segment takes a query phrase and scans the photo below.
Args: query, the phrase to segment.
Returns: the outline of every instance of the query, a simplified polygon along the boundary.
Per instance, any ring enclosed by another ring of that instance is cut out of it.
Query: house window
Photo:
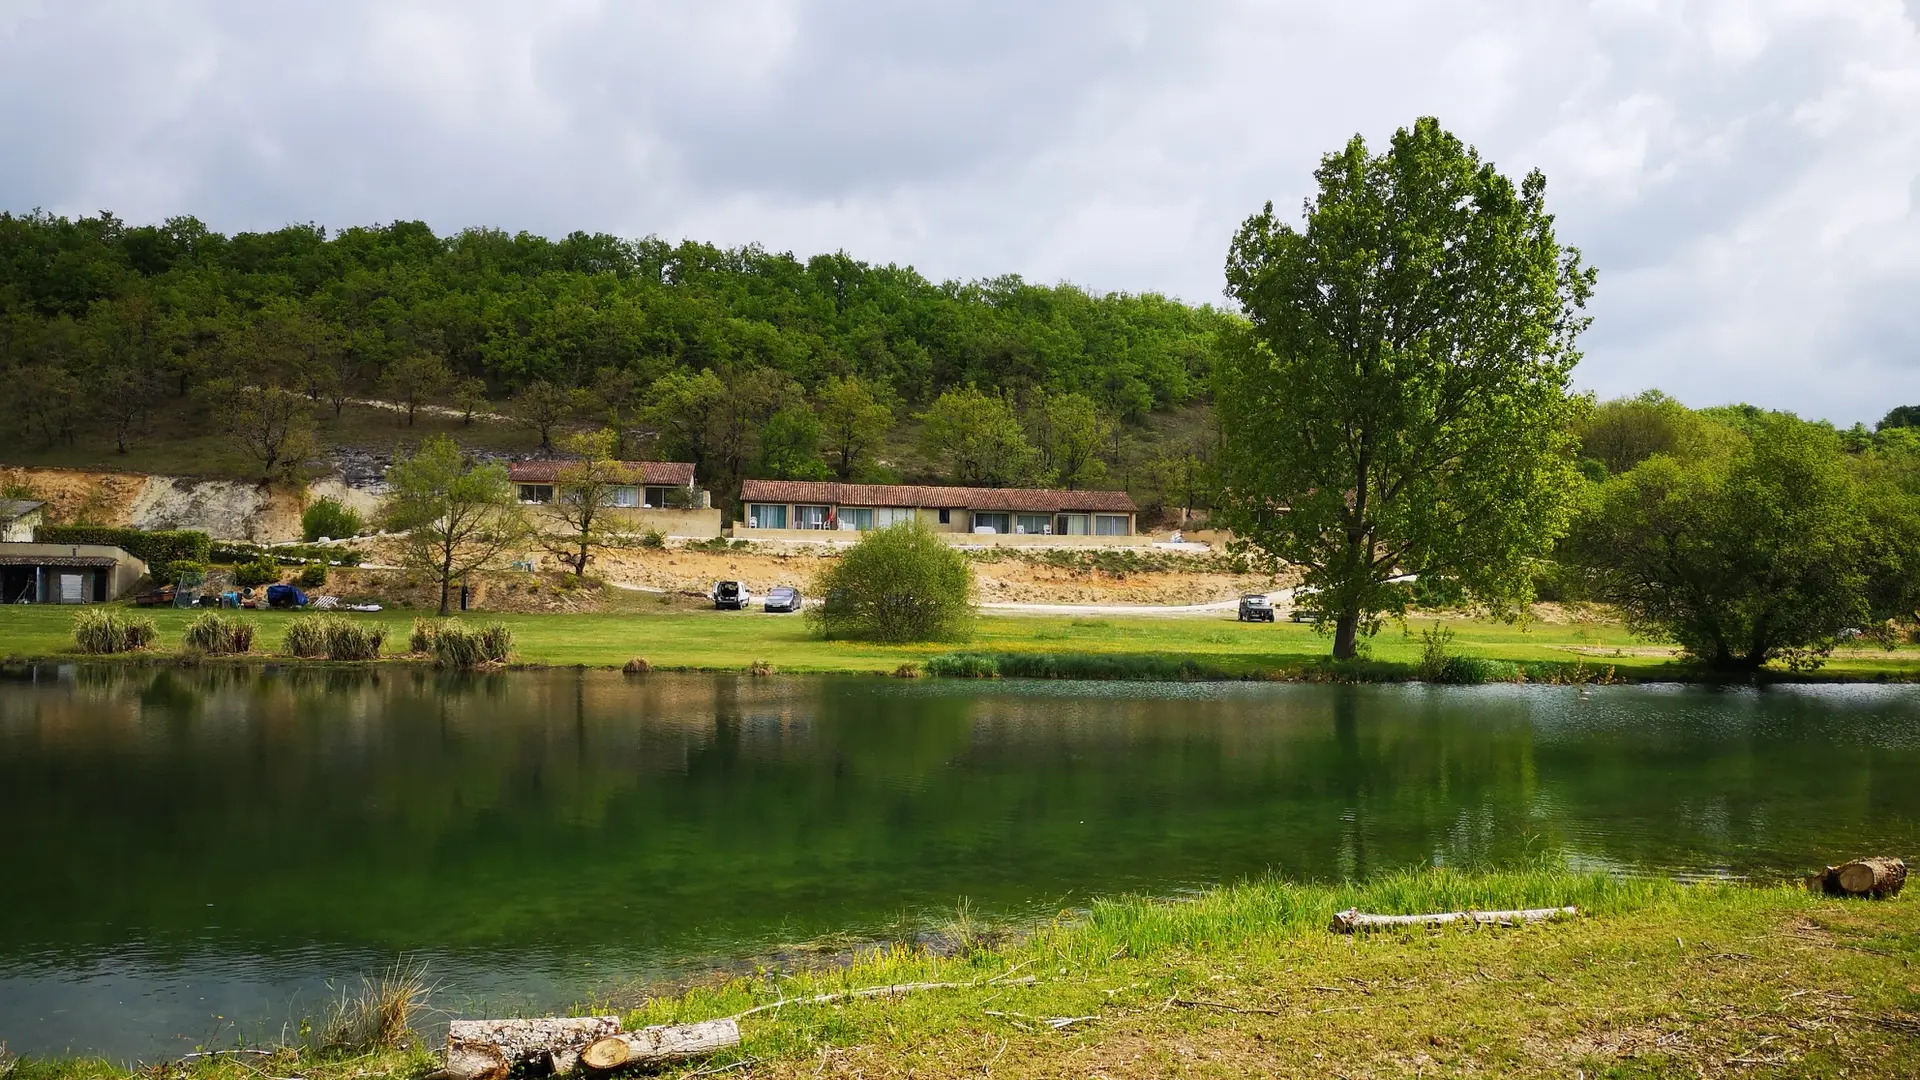
[[[875,527],[876,512],[871,508],[850,508],[842,507],[837,514],[838,527],[842,530],[867,531]]]
[[[1010,515],[1005,513],[976,513],[972,514],[972,531],[978,533],[983,531],[1003,534],[1011,531]]]
[[[522,484],[519,487],[519,501],[523,503],[549,503],[553,501],[554,495],[554,485]]]
[[[875,513],[875,526],[881,528],[912,522],[917,516],[917,511],[912,508],[895,507],[893,508],[880,508]],[[945,512],[942,512],[942,521],[946,518]]]
[[[794,528],[823,530],[829,527],[828,523],[831,516],[831,507],[824,505],[795,504],[794,509]]]
[[[748,519],[750,527],[758,528],[783,529],[787,527],[788,507],[782,504],[748,504]]]
[[[1094,515],[1094,535],[1110,536],[1130,534],[1128,517],[1122,515]]]
[[[612,488],[611,497],[611,506],[625,508],[639,507],[640,503],[640,490],[637,486],[622,485]]]
[[[1016,516],[1014,531],[1019,534],[1038,535],[1051,534],[1051,515],[1041,514],[1021,514]]]
[[[946,508],[942,508],[938,510],[938,522],[943,525],[951,524],[950,515],[950,509]]]
[[[664,508],[667,504],[667,488],[662,486],[649,486],[644,489],[644,503],[647,508]]]
[[[1057,516],[1055,529],[1056,533],[1062,535],[1091,535],[1091,517],[1086,514],[1061,514]]]

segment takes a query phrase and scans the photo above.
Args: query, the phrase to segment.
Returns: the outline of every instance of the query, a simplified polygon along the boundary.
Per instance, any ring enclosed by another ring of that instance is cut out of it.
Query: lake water
[[[129,671],[43,665],[0,677],[0,1038],[18,1053],[94,1052],[147,1059],[212,1040],[278,1035],[287,1018],[318,1013],[334,988],[406,955],[427,962],[445,1006],[500,1010],[567,1005],[626,980],[665,977],[735,963],[829,934],[895,937],[948,920],[963,897],[977,914],[1028,918],[1118,891],[1172,892],[1263,873],[1321,880],[1422,864],[1501,865],[1559,853],[1578,865],[1641,871],[1778,876],[1865,851],[1914,854],[1920,813],[1920,689],[1869,686],[1769,689],[1060,684],[529,673],[460,678],[412,672]]]

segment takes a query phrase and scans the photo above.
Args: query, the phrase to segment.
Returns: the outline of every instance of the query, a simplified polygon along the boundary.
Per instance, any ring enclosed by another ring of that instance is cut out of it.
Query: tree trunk
[[[704,1055],[738,1046],[741,1040],[737,1020],[726,1018],[690,1024],[656,1026],[601,1038],[588,1046],[581,1052],[580,1061],[587,1072],[601,1072],[637,1066],[663,1064]]]
[[[1358,611],[1343,611],[1337,616],[1333,653],[1334,660],[1350,660],[1356,655],[1357,645]]]
[[[1869,857],[1826,868],[1824,872],[1813,877],[1809,883],[1830,895],[1865,897],[1883,899],[1898,895],[1906,881],[1907,867],[1902,859],[1890,857]]]

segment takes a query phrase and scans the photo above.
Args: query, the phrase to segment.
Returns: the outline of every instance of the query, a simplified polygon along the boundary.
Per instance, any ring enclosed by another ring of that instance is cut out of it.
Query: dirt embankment
[[[837,557],[821,549],[812,551],[712,550],[684,547],[654,549],[609,549],[596,552],[588,573],[609,585],[607,590],[572,590],[556,558],[537,556],[541,572],[484,574],[474,598],[475,606],[502,611],[603,610],[656,602],[683,603],[706,597],[715,580],[742,580],[758,596],[777,585],[790,585],[812,594],[817,576]],[[1224,572],[1203,559],[1163,558],[1151,569],[1101,569],[1088,566],[1061,566],[1024,558],[1006,557],[974,562],[979,599],[986,603],[1183,605],[1229,600],[1244,592],[1270,590],[1274,582],[1267,576]],[[404,594],[415,606],[427,601],[423,581],[405,587],[406,573],[367,571],[349,579],[370,594],[386,590],[395,600]],[[391,540],[365,546],[370,561],[380,565],[398,563],[398,550]],[[662,599],[646,601],[648,592]]]
[[[1224,573],[1195,559],[1193,568],[1179,569],[1179,560],[1167,559],[1168,567],[1142,570],[1108,570],[1082,566],[1060,566],[1009,557],[974,562],[979,599],[986,603],[1020,603],[1182,605],[1228,600],[1244,592],[1272,588],[1271,579],[1263,575]],[[705,595],[715,580],[741,579],[757,594],[776,585],[794,585],[806,591],[833,557],[820,554],[782,554],[741,551],[713,552],[683,548],[658,550],[616,550],[597,557],[592,570],[612,582],[664,592]]]
[[[276,542],[299,539],[302,498],[298,490],[230,480],[206,480],[135,473],[56,468],[0,466],[0,487],[26,492],[48,504],[50,524],[86,523],[154,529],[197,528],[218,539]]]

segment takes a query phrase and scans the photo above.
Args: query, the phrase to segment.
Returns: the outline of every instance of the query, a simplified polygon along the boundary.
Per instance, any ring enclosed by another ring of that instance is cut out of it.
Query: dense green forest
[[[1204,425],[1164,446],[1165,419],[1205,397],[1217,338],[1232,315],[1150,294],[1101,294],[1007,277],[935,284],[908,267],[873,265],[839,254],[811,257],[577,232],[560,240],[477,228],[442,237],[418,221],[338,231],[300,224],[270,232],[224,235],[187,216],[135,227],[107,214],[75,218],[0,212],[0,362],[15,404],[0,420],[9,444],[25,449],[89,446],[120,454],[195,435],[233,435],[263,474],[294,469],[313,449],[309,433],[366,397],[402,403],[407,427],[422,406],[511,415],[544,448],[558,428],[606,425],[620,435],[623,451],[695,459],[706,482],[723,492],[747,474],[1113,485],[1192,469],[1205,450]]]

